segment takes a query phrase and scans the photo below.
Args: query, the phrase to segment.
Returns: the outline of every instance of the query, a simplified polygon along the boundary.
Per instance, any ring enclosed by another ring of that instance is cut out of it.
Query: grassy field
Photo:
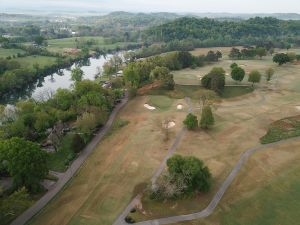
[[[231,71],[230,65],[235,62],[245,70],[246,74],[250,73],[253,69],[260,71],[263,75],[266,69],[270,68],[274,69],[277,75],[277,71],[286,72],[280,69],[290,67],[288,66],[284,66],[280,68],[272,62],[272,60],[270,56],[263,60],[240,60],[236,61],[230,60],[222,60],[218,62],[207,65],[203,67],[199,67],[195,69],[190,69],[190,68],[182,70],[172,72],[174,76],[174,80],[176,84],[189,85],[201,84],[201,78],[205,75],[210,72],[213,67],[222,67],[226,72],[226,84],[236,84],[236,81],[232,80],[230,75]],[[243,84],[248,84],[248,76],[246,75],[242,83]],[[263,76],[262,83],[266,82]]]
[[[176,111],[176,105],[181,102],[187,108],[183,100],[175,100],[168,110],[160,111],[151,111],[142,106],[149,101],[148,97],[138,97],[129,102],[119,115],[119,119],[129,121],[128,125],[120,128],[108,135],[84,164],[82,168],[72,181],[69,182],[64,191],[59,194],[30,224],[55,224],[59,225],[68,224],[83,224],[87,225],[92,224],[111,225],[117,214],[121,212],[133,196],[139,192],[143,186],[143,183],[148,182],[163,158],[175,135],[182,126],[182,121],[187,111]],[[170,141],[164,142],[161,126],[162,118],[172,115],[175,122],[176,126],[170,130]]]
[[[9,56],[17,55],[19,53],[24,53],[24,51],[20,49],[8,49],[0,48],[0,58],[5,58]]]
[[[128,44],[130,44],[131,43],[120,42],[109,44],[105,43],[105,39],[102,37],[88,36],[84,36],[86,37],[74,37],[70,38],[56,39],[48,40],[48,45],[47,49],[54,52],[58,52],[62,53],[64,48],[77,48],[77,47],[81,48],[81,43],[85,43],[87,41],[92,40],[96,43],[89,47],[95,47],[104,48],[108,50],[112,50],[116,48],[117,47],[123,47]]]
[[[47,65],[52,65],[54,64],[56,59],[55,57],[41,56],[26,56],[28,57],[23,57],[15,59],[17,61],[21,64],[22,67],[29,67],[29,68],[33,66],[33,65],[37,63],[41,67],[43,67]]]
[[[182,128],[182,122],[188,112],[183,96],[196,96],[201,89],[198,85],[190,86],[176,85],[175,91],[152,90],[151,95],[138,97],[129,102],[118,116],[122,120],[130,121],[128,125],[119,129],[108,135],[84,164],[79,172],[66,187],[30,224],[63,225],[68,224],[75,225],[79,224],[92,225],[97,224],[106,225],[111,224],[114,220],[136,194],[141,192],[159,165],[173,141],[176,133]],[[142,220],[189,213],[198,211],[205,208],[224,180],[245,150],[260,145],[260,137],[266,134],[270,124],[283,118],[297,116],[300,112],[298,107],[300,95],[300,65],[285,65],[280,67],[272,63],[270,56],[262,60],[246,60],[238,62],[248,70],[257,69],[263,72],[266,68],[273,67],[275,71],[274,79],[268,84],[263,80],[261,84],[256,86],[254,92],[235,98],[223,99],[212,106],[216,124],[209,131],[188,131],[177,148],[176,153],[183,155],[192,155],[202,159],[210,169],[213,176],[213,185],[210,193],[198,195],[194,198],[160,203],[150,201],[144,196],[140,206],[143,208],[132,215],[137,220]],[[274,224],[273,216],[279,220],[278,224],[285,225],[296,224],[299,219],[296,213],[299,208],[298,202],[299,194],[299,184],[297,180],[299,176],[300,142],[291,142],[256,153],[249,159],[231,185],[212,215],[207,218],[178,224],[183,225],[207,225],[256,224],[260,225]],[[171,117],[177,125],[172,129],[169,142],[164,142],[161,126],[161,120],[166,117]],[[216,65],[225,65],[228,71],[232,61],[224,61],[194,70],[203,73]],[[193,113],[199,117],[201,113],[201,107],[196,97],[192,99]],[[151,103],[163,109],[151,111],[144,107],[144,103]],[[227,95],[234,96],[244,91],[239,89],[233,90]],[[178,103],[184,104],[184,111],[175,110]],[[178,72],[183,74],[184,70]],[[291,202],[293,198],[297,201]]]
[[[222,54],[224,59],[228,59],[228,54],[229,54],[231,49],[233,48],[231,47],[215,47],[211,48],[197,48],[192,51],[190,51],[193,55],[197,56],[201,55],[205,55],[210,51],[220,51]],[[242,46],[237,46],[236,48],[242,49]]]
[[[223,91],[221,95],[222,98],[231,98],[241,96],[247,94],[248,94],[254,91],[255,90],[251,87],[243,86],[226,86]]]

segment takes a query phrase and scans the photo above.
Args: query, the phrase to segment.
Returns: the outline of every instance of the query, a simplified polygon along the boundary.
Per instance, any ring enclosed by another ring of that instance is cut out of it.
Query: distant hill
[[[251,14],[247,14],[229,13],[189,13],[186,15],[191,15],[196,16],[202,18],[206,17],[209,18],[228,18],[247,19],[257,17],[271,17],[283,20],[300,20],[300,14],[294,13],[273,13],[269,14],[265,13]]]
[[[299,39],[300,31],[300,20],[291,21],[281,20],[269,17],[263,18],[257,17],[246,20],[232,21],[221,21],[216,19],[189,17],[183,17],[185,18],[180,18],[168,23],[147,29],[143,34],[144,39],[153,42],[168,42],[176,40],[197,40],[197,42],[203,42],[205,46],[217,46],[237,44],[247,44],[256,43],[259,41],[264,41],[280,39],[287,39],[289,37]]]

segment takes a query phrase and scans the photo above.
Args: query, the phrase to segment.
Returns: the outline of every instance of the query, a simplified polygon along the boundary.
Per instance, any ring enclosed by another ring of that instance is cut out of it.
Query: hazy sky
[[[10,8],[25,9],[37,9],[42,7],[46,10],[52,8],[57,8],[62,10],[75,9],[103,11],[115,11],[119,10],[130,11],[138,11],[155,12],[159,11],[178,12],[222,12],[245,13],[272,13],[279,12],[284,13],[291,12],[300,13],[300,0],[0,0],[0,12]]]

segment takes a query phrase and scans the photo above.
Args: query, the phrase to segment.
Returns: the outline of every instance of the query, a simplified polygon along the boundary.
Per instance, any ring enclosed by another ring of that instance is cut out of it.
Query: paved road
[[[241,156],[239,160],[231,172],[225,180],[218,191],[214,196],[212,200],[208,206],[202,211],[190,214],[163,218],[159,219],[146,221],[135,223],[135,225],[159,225],[176,223],[180,222],[193,220],[207,217],[211,214],[219,203],[225,192],[239,172],[243,165],[251,155],[258,151],[260,151],[283,144],[292,142],[296,141],[300,141],[300,137],[297,137],[285,140],[274,143],[264,145],[260,145],[249,149],[244,152]],[[122,222],[117,225],[124,225],[128,223]]]
[[[58,194],[65,185],[74,175],[78,170],[87,158],[93,151],[97,145],[102,139],[109,130],[116,116],[122,107],[128,102],[128,97],[126,93],[125,98],[116,106],[110,115],[109,119],[105,125],[96,135],[92,140],[84,149],[77,159],[73,162],[69,168],[63,175],[59,174],[59,179],[56,184],[54,188],[50,190],[40,199],[31,207],[13,221],[10,225],[23,225],[35,215],[57,194]]]
[[[164,169],[166,165],[167,160],[173,155],[176,150],[178,145],[185,134],[187,130],[184,126],[176,136],[174,141],[172,145],[168,150],[167,154],[164,158],[159,167],[154,174],[151,180],[152,188],[154,189],[158,177],[160,176]],[[113,225],[118,225],[127,224],[124,220],[127,215],[128,215],[132,208],[134,208],[139,201],[140,201],[141,195],[141,194],[135,197],[124,210],[119,216]],[[186,97],[185,100],[188,106],[188,112],[192,114],[192,107],[190,98]]]

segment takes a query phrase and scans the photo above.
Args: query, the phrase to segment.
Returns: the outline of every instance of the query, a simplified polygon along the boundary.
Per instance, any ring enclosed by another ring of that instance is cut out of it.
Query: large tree
[[[12,176],[15,189],[25,186],[29,191],[34,192],[39,191],[40,187],[40,183],[48,173],[47,160],[47,153],[41,150],[39,146],[33,142],[27,141],[21,138],[14,137],[10,139],[0,142],[0,163],[4,163],[6,165],[5,167],[8,172]]]
[[[261,73],[259,71],[255,70],[254,70],[250,72],[248,80],[250,82],[252,82],[252,86],[254,86],[254,83],[259,83],[261,79]]]
[[[242,68],[237,66],[233,68],[231,72],[231,76],[233,80],[241,82],[244,78],[245,74],[245,70]]]
[[[210,106],[208,105],[206,106],[204,106],[202,110],[201,118],[200,123],[200,127],[204,129],[208,129],[210,126],[214,125],[214,117]]]
[[[83,77],[84,73],[79,67],[75,67],[77,68],[72,69],[71,74],[71,79],[74,81],[81,81]]]
[[[223,68],[219,67],[214,67],[210,72],[201,79],[201,83],[203,87],[213,90],[218,93],[221,93],[224,88],[225,84],[225,72]]]
[[[273,62],[278,63],[279,67],[280,66],[289,62],[290,62],[290,59],[288,55],[284,53],[280,53],[276,54],[273,58]]]

